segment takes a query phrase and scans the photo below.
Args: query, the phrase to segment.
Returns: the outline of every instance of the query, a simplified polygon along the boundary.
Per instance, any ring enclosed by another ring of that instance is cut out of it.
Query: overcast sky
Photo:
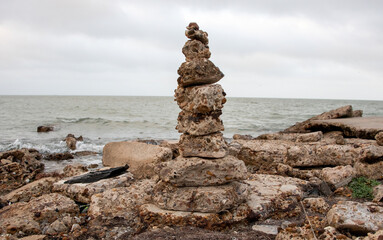
[[[208,32],[213,63],[226,75],[220,82],[229,97],[315,98],[334,99],[360,99],[383,100],[383,1],[326,0],[322,1],[294,0],[273,1],[237,0],[233,1],[213,0],[190,1],[170,0],[137,1],[99,0],[0,0],[0,95],[148,95],[171,96],[177,85],[177,69],[185,59],[181,51],[186,39],[184,31],[189,22],[197,22],[202,30]]]

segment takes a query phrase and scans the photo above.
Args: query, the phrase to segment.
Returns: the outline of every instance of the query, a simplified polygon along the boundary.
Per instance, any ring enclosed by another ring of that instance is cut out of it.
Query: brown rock
[[[73,215],[78,213],[79,211],[77,204],[73,200],[56,193],[47,194],[31,200],[29,203],[21,202],[10,205],[0,209],[0,231],[10,234],[18,234],[20,231],[27,235],[40,234],[42,230],[42,226],[47,223],[51,223],[64,215]]]
[[[360,152],[360,148],[355,148],[349,145],[333,145],[299,145],[291,146],[288,150],[287,157],[284,163],[294,167],[303,167],[324,166],[353,165],[355,160],[359,158]]]
[[[178,118],[178,124],[176,128],[180,133],[185,133],[196,136],[212,134],[218,132],[225,130],[223,124],[219,117],[223,113],[219,110],[205,114],[193,113],[182,111],[180,112]]]
[[[296,140],[298,142],[316,142],[320,141],[323,137],[323,133],[320,131],[316,132],[315,132],[303,134],[299,135]]]
[[[180,155],[179,152],[179,141],[177,140],[167,140],[169,141],[165,141],[160,144],[161,147],[163,147],[171,149],[173,157],[172,157],[173,159],[179,156]]]
[[[206,59],[210,58],[211,54],[209,50],[209,47],[201,42],[202,41],[194,40],[190,40],[188,41],[187,41],[182,49],[183,54],[185,55],[187,61],[191,61],[196,58],[206,58]]]
[[[129,171],[133,174],[135,178],[149,178],[155,175],[154,168],[156,164],[164,161],[168,161],[172,159],[172,153],[171,149],[139,142],[112,142],[107,144],[106,144],[103,150],[103,165],[113,167],[123,166],[127,164],[129,165]]]
[[[321,178],[334,189],[348,185],[348,184],[352,179],[355,175],[355,173],[353,167],[349,165],[345,166],[339,166],[331,168],[327,167],[328,168],[323,168],[321,172]]]
[[[345,144],[345,140],[343,136],[343,132],[339,131],[332,131],[330,132],[324,133],[324,137],[323,135],[324,141],[328,144],[336,144],[343,145]]]
[[[311,211],[323,214],[327,213],[330,208],[329,204],[326,202],[324,198],[307,198],[302,201],[305,208],[310,210]]]
[[[100,225],[103,227],[114,227],[122,225],[126,231],[126,226],[132,228],[139,223],[139,217],[137,212],[137,208],[142,205],[152,201],[153,188],[155,184],[155,180],[143,179],[145,180],[140,180],[133,183],[128,187],[111,188],[105,189],[105,191],[92,196],[88,212],[88,216],[91,218],[90,225],[92,227],[96,227]]]
[[[383,146],[383,132],[379,132],[379,133],[375,135],[375,138],[378,145]]]
[[[42,157],[40,153],[36,150],[32,149],[20,149],[0,153],[0,195],[9,192],[26,184],[34,180],[37,174],[44,170],[44,164],[40,162]]]
[[[375,232],[379,230],[383,230],[383,207],[373,203],[369,202],[361,203],[349,201],[341,201],[334,205],[328,212],[326,217],[329,224],[334,227],[338,229],[342,229],[347,230],[353,232],[366,233],[371,232]]]
[[[46,235],[32,235],[25,237],[21,238],[21,240],[47,240],[48,238],[48,236]]]
[[[233,140],[253,140],[254,138],[250,135],[244,135],[238,134],[234,134],[233,136]]]
[[[373,190],[373,194],[374,198],[373,201],[376,202],[382,202],[383,200],[383,185],[381,184],[379,185],[374,187]]]
[[[214,111],[221,110],[226,100],[225,96],[226,94],[222,88],[220,84],[214,84],[210,85],[206,85],[189,87],[185,88],[178,86],[175,92],[175,99],[181,109],[188,112],[199,113],[208,113]]]
[[[82,174],[86,172],[88,172],[88,168],[85,166],[81,164],[71,164],[73,165],[68,165],[64,167],[63,171],[64,175],[64,177],[70,177]]]
[[[215,229],[216,228],[220,229],[223,227],[227,226],[231,227],[235,223],[241,222],[247,218],[249,214],[249,209],[245,204],[241,205],[235,209],[228,211],[224,211],[220,213],[207,213],[183,211],[174,211],[161,209],[156,206],[151,204],[140,205],[139,210],[141,219],[143,219],[144,223],[156,226],[188,226],[186,227],[194,226],[201,228]],[[207,239],[212,237],[211,232],[209,232],[205,235],[197,235],[190,233],[188,239]],[[180,234],[180,239],[184,239],[186,237],[182,235],[185,233]],[[141,235],[138,235],[135,239],[140,239]],[[167,234],[163,236],[170,236]],[[230,235],[230,239],[233,237]],[[248,238],[249,234],[246,235]]]
[[[54,130],[54,127],[50,126],[38,126],[37,128],[37,132],[49,132]]]
[[[30,201],[30,199],[34,197],[38,197],[51,192],[53,184],[57,179],[50,177],[46,178],[44,178],[34,181],[15,190],[9,193],[4,196],[0,197],[2,202],[9,202],[13,203],[20,202],[26,202]]]
[[[374,233],[369,233],[367,234],[368,236],[362,239],[365,240],[382,240],[383,238],[383,230],[380,230]]]
[[[363,110],[354,110],[352,114],[352,117],[362,117],[363,115]]]
[[[357,176],[364,176],[371,179],[377,179],[375,180],[383,179],[383,161],[381,161],[373,163],[368,163],[360,161],[357,161],[354,166],[355,172]]]
[[[346,236],[338,232],[335,227],[330,226],[328,226],[324,228],[324,232],[319,236],[319,239],[324,240],[331,240],[338,239],[351,240],[351,238],[349,238]]]
[[[69,149],[74,150],[76,149],[76,145],[77,141],[74,137],[66,137],[65,142],[66,140],[66,144]]]
[[[187,87],[197,85],[210,84],[218,82],[224,75],[210,60],[206,59],[195,59],[194,61],[182,63],[179,69],[178,68],[178,73],[180,76],[177,81],[181,87]]]
[[[227,145],[223,137],[223,133],[216,133],[211,135],[203,136],[191,136],[193,135],[182,134],[180,138],[179,147],[180,152],[182,157],[191,157],[214,158],[224,158],[227,154]]]
[[[65,153],[55,153],[49,154],[45,156],[44,157],[45,160],[54,161],[56,161],[69,160],[74,158],[73,154],[72,154],[68,152],[63,152]]]
[[[224,158],[213,160],[194,157],[190,158],[185,158],[179,157],[175,160],[163,163],[160,164],[159,176],[164,182],[168,182],[176,186],[200,186],[219,185],[233,181],[245,179],[247,176],[247,172],[245,164],[241,161],[232,156],[228,156]]]
[[[347,105],[334,110],[329,111],[313,117],[303,122],[296,123],[296,124],[288,128],[283,131],[285,133],[304,133],[308,132],[309,125],[312,120],[324,120],[328,119],[345,118],[352,117],[353,113],[353,110],[351,105]]]
[[[288,147],[292,144],[284,141],[278,141],[250,140],[251,141],[236,140],[235,142],[241,143],[242,146],[237,156],[239,159],[244,161],[246,165],[251,165],[254,172],[260,169],[268,169],[272,163],[282,163],[286,159]]]
[[[84,203],[88,203],[91,201],[91,197],[96,194],[101,193],[109,189],[120,187],[126,187],[134,179],[130,173],[126,173],[113,178],[103,179],[96,182],[90,183],[85,183],[67,184],[63,183],[69,179],[64,179],[57,182],[53,184],[53,189],[52,191],[60,193],[78,202]]]
[[[233,208],[244,202],[248,194],[246,185],[235,182],[217,187],[212,186],[200,187],[188,187],[178,188],[163,182],[161,182],[155,186],[153,199],[159,207],[164,209],[180,211],[199,212],[216,213]]]
[[[251,209],[254,215],[264,220],[274,214],[278,214],[278,212],[290,212],[291,215],[300,214],[300,210],[296,211],[295,209],[300,207],[296,201],[292,201],[291,196],[295,196],[302,197],[304,193],[303,189],[309,185],[309,182],[299,179],[275,175],[257,174],[252,174],[246,182],[249,186],[249,196],[247,200],[247,204]]]
[[[209,41],[208,40],[208,34],[205,32],[199,29],[198,25],[195,23],[190,23],[188,27],[186,27],[187,29],[185,32],[186,37],[187,37],[192,40],[197,40],[201,42],[206,45],[207,45]]]

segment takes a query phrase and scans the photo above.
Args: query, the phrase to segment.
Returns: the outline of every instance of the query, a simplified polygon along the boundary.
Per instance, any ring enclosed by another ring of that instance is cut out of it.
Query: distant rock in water
[[[46,160],[55,161],[67,160],[75,158],[74,157],[71,153],[67,152],[63,153],[55,153],[44,156],[45,161]]]
[[[72,150],[76,150],[76,147],[77,141],[83,141],[83,137],[81,136],[77,138],[72,134],[68,134],[66,138],[65,139],[66,144],[68,148]]]
[[[52,126],[38,126],[37,128],[37,132],[49,132],[54,130],[54,127]]]

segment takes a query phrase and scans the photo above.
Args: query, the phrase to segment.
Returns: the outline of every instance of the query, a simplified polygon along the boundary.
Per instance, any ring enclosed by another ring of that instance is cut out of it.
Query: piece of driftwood
[[[124,173],[129,167],[130,166],[126,165],[125,166],[107,169],[98,171],[90,172],[86,174],[74,177],[64,182],[64,184],[87,183],[90,183],[99,181],[100,180],[115,177],[120,175]]]

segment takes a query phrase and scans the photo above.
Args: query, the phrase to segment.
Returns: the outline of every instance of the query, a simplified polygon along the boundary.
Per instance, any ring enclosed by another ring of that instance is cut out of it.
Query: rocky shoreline
[[[59,173],[43,173],[42,155],[34,149],[20,149],[1,153],[0,239],[15,239],[26,237],[25,239],[147,239],[151,238],[170,239],[233,239],[306,239],[380,239],[383,235],[383,189],[381,184],[374,188],[373,199],[354,199],[349,184],[353,178],[362,176],[382,182],[383,176],[383,147],[379,139],[380,133],[376,134],[377,139],[368,139],[349,137],[342,131],[326,131],[330,128],[326,126],[320,129],[311,130],[305,126],[305,133],[286,131],[254,137],[247,135],[234,135],[228,146],[229,154],[226,158],[229,165],[231,157],[239,159],[245,163],[247,170],[246,179],[239,182],[247,186],[249,192],[244,203],[235,209],[216,213],[206,213],[175,211],[171,212],[156,208],[153,204],[158,192],[158,182],[166,177],[171,182],[173,177],[167,169],[178,169],[176,159],[179,154],[178,142],[158,141],[146,141],[111,143],[105,147],[103,161],[106,166],[113,159],[113,166],[127,164],[133,167],[122,174],[117,176],[90,183],[65,184],[71,177],[87,173],[87,166],[79,165],[69,165]],[[190,176],[190,168],[199,168],[198,159],[183,167],[185,172],[176,173],[184,178],[174,183],[183,182],[187,185],[189,181],[200,181],[197,176]],[[330,114],[332,119],[347,119],[340,113],[346,109],[350,112],[351,106],[346,106],[335,110],[336,114]],[[215,176],[214,168],[209,170],[208,166],[202,165],[211,182],[222,177]],[[118,159],[107,152],[118,152],[123,149]],[[226,170],[229,178],[239,181],[234,175],[230,178],[230,166]],[[309,120],[303,125],[311,127],[314,120]],[[210,192],[218,191],[216,187],[211,186]],[[144,168],[140,166],[145,162]]]
[[[224,75],[210,60],[207,33],[201,30],[196,23],[190,23],[185,34],[189,39],[182,50],[186,60],[179,69],[178,87],[175,91],[175,99],[181,109],[176,129],[182,134],[179,141],[151,140],[112,142],[105,145],[102,160],[104,168],[90,171],[95,167],[78,164],[68,165],[60,172],[44,173],[43,159],[57,161],[74,158],[72,154],[43,155],[34,149],[17,149],[0,153],[0,239],[42,240],[47,239],[266,239],[342,239],[379,240],[383,238],[383,117],[363,118],[360,110],[354,111],[352,106],[346,106],[323,113],[280,132],[255,136],[234,134],[233,139],[223,139],[224,124],[220,119],[226,94],[218,82]],[[73,150],[82,138],[69,134],[65,139],[68,149]],[[84,152],[78,155],[94,154],[91,152]]]

